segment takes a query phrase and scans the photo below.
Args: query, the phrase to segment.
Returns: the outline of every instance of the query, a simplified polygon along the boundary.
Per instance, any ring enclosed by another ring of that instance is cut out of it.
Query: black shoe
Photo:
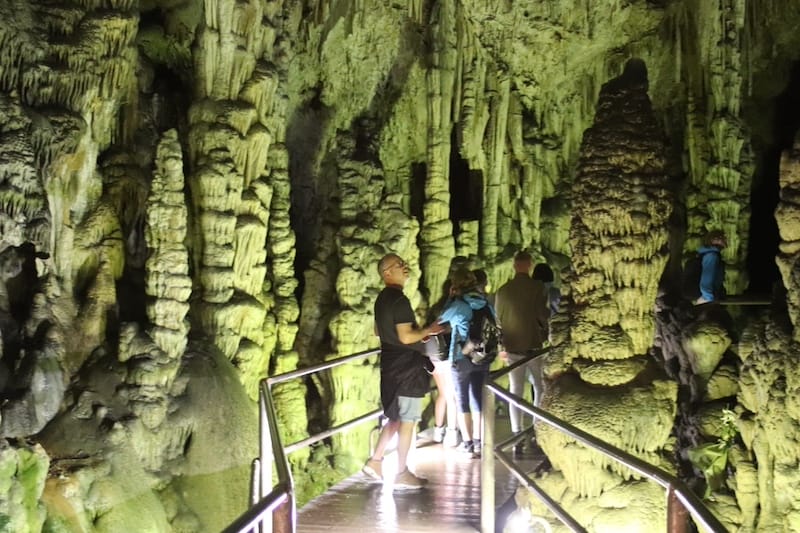
[[[525,446],[524,445],[524,441],[520,440],[515,444],[514,445],[512,450],[515,457],[519,457],[523,455]]]
[[[530,450],[533,455],[538,456],[545,456],[544,452],[538,444],[535,438],[530,441]]]

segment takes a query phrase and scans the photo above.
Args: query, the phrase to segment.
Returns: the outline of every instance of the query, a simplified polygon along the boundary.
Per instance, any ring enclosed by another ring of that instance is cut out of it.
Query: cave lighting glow
[[[541,517],[531,515],[530,510],[522,508],[517,510],[510,515],[505,525],[504,532],[509,533],[552,533],[552,529],[548,521]]]

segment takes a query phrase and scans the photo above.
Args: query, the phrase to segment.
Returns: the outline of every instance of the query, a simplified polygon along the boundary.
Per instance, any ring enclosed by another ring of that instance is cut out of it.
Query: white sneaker
[[[427,428],[417,433],[417,437],[418,439],[429,440],[434,440],[434,432],[435,432],[434,428]]]
[[[446,431],[444,426],[435,426],[433,429],[432,440],[437,443],[442,443],[445,437]]]
[[[443,445],[447,447],[455,447],[459,445],[460,439],[459,430],[452,428],[446,428],[445,435],[443,441]]]

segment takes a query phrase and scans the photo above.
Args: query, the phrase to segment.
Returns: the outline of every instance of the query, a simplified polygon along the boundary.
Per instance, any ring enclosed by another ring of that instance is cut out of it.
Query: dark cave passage
[[[286,144],[289,155],[289,172],[291,188],[291,204],[290,211],[291,225],[296,237],[296,253],[294,266],[299,282],[295,295],[298,299],[302,298],[304,287],[304,273],[315,256],[317,245],[317,241],[326,211],[326,200],[335,186],[335,172],[321,172],[317,154],[323,142],[327,123],[330,118],[331,110],[325,106],[320,97],[319,89],[309,94],[309,99],[305,106],[298,108],[291,118],[286,131]],[[325,180],[319,176],[334,176],[333,180]]]
[[[772,143],[764,148],[758,160],[751,193],[751,213],[747,266],[750,279],[749,292],[761,294],[770,294],[775,284],[781,281],[775,261],[780,240],[774,213],[779,200],[779,185],[780,161],[782,152],[790,148],[800,127],[800,62],[796,62],[792,67],[789,80],[785,89],[773,102]]]
[[[465,221],[479,220],[481,216],[483,196],[483,172],[471,169],[466,161],[460,155],[458,148],[459,144],[455,129],[452,134],[449,167],[449,191],[451,196],[450,209],[450,218],[453,225],[454,236],[458,236],[460,222]]]

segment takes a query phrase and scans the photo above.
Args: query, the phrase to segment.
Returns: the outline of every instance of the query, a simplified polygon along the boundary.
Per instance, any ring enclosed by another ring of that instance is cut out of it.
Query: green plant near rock
[[[737,415],[732,410],[723,409],[721,414],[720,435],[716,442],[703,444],[688,451],[688,458],[696,469],[702,472],[706,480],[705,499],[710,499],[713,492],[723,487],[727,468],[729,451],[732,447],[739,432],[736,425]]]

